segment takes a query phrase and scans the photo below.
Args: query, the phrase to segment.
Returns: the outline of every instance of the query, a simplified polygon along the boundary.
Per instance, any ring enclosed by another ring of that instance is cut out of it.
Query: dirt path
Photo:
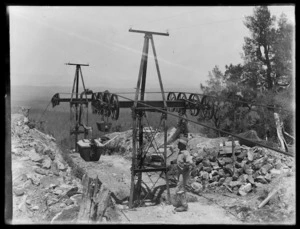
[[[189,210],[186,212],[177,213],[173,211],[174,207],[171,205],[162,204],[151,206],[135,208],[134,210],[123,210],[124,214],[130,219],[130,221],[122,214],[122,223],[136,223],[140,224],[149,223],[156,223],[160,224],[164,223],[169,224],[235,224],[240,223],[240,221],[221,207],[210,201],[202,197],[197,197],[198,201],[193,203],[189,203]],[[98,176],[103,183],[121,199],[129,196],[130,186],[130,172],[131,162],[118,155],[102,155],[99,161],[95,162],[86,162],[82,160],[79,154],[75,153],[72,157],[75,163],[86,170],[91,177],[95,177]],[[157,175],[152,174],[151,178],[154,182],[157,179]],[[145,180],[150,186],[149,177],[145,175]],[[164,180],[160,179],[158,183],[164,184]]]

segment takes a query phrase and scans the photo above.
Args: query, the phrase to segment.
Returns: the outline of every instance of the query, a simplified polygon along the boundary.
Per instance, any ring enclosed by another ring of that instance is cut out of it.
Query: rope
[[[38,122],[39,124],[42,117],[43,117],[51,102],[51,99],[48,104],[40,117]]]
[[[258,142],[255,142],[245,138],[239,136],[223,130],[216,128],[191,120],[187,118],[181,117],[178,115],[176,115],[167,111],[152,106],[141,102],[139,101],[136,102],[138,103],[156,110],[170,115],[175,117],[179,118],[179,117],[185,120],[198,125],[203,126],[210,129],[221,132],[225,134],[230,135],[239,139],[243,140],[247,142],[250,142],[262,147],[284,154],[288,156],[294,156],[289,153],[267,146]],[[133,100],[128,98],[117,94],[115,94],[125,99],[132,101],[135,101]]]

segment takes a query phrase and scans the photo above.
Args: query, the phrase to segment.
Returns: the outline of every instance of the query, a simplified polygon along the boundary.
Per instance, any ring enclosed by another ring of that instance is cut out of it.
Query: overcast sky
[[[89,63],[89,67],[82,67],[85,84],[90,88],[97,86],[120,88],[132,88],[136,86],[144,37],[143,34],[128,32],[129,28],[162,32],[169,31],[170,36],[153,36],[163,83],[166,88],[199,88],[199,83],[204,83],[209,72],[217,64],[223,72],[226,65],[242,63],[241,54],[244,37],[249,35],[247,28],[243,24],[244,16],[252,15],[254,8],[250,6],[244,7],[150,7],[36,7],[12,6],[8,8],[10,27],[10,43],[11,85],[19,85],[72,86],[75,70],[74,66],[63,65],[68,62],[83,63]],[[147,79],[147,87],[159,87],[151,46],[149,50],[150,55],[148,64]],[[278,17],[282,12],[287,15],[290,21],[294,23],[294,6],[269,6],[270,12]]]

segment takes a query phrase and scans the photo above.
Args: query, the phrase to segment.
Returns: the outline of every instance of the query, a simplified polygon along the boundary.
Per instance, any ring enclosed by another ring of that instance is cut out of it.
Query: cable
[[[51,99],[48,104],[40,117],[38,122],[39,124],[42,117],[45,113],[49,106],[51,102]]]
[[[262,147],[275,151],[279,153],[285,154],[285,155],[293,157],[293,155],[287,152],[282,151],[265,145],[258,142],[255,142],[245,138],[239,136],[223,130],[216,128],[191,120],[187,118],[181,117],[178,115],[176,115],[167,111],[152,106],[139,101],[136,102],[138,103],[151,108],[161,112],[164,113],[168,114],[175,117],[179,118],[179,117],[189,122],[206,127],[207,128],[215,130],[234,137],[247,142],[250,142]],[[134,102],[134,100],[128,98],[117,94],[115,94],[123,98]]]
[[[246,104],[250,104],[254,106],[259,106],[264,107],[269,109],[280,110],[284,111],[289,112],[289,110],[278,107],[274,107],[261,104],[253,103],[245,101],[238,100],[232,99],[224,99],[217,96],[209,95],[198,93],[185,92],[181,92],[182,93],[189,94],[195,94],[197,95],[210,97],[215,98],[220,100],[224,100],[233,102]],[[116,92],[119,94],[134,94],[137,92]],[[152,94],[150,93],[155,93],[159,94],[162,92],[146,92],[145,90],[145,93]],[[168,93],[172,92],[175,93],[180,93],[180,92],[177,92],[171,91],[169,92],[165,92],[163,93]],[[187,100],[185,101],[192,102],[188,100]]]

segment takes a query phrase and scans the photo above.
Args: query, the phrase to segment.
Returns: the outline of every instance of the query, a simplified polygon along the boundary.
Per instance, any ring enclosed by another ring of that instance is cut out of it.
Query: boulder
[[[209,173],[213,170],[212,169],[211,167],[203,167],[203,171],[205,171]]]
[[[218,162],[211,162],[211,165],[213,168],[215,170],[220,168],[218,164]]]
[[[247,155],[247,150],[243,149],[242,148],[241,152],[236,158],[238,162],[242,161]]]
[[[209,178],[209,174],[205,171],[201,171],[200,173],[200,177],[204,180],[208,180]]]
[[[268,164],[263,165],[260,170],[261,174],[265,175],[266,174],[271,170],[273,166],[271,164],[267,163]]]
[[[232,177],[226,177],[224,181],[225,184],[229,184],[232,180]]]
[[[229,164],[233,163],[233,162],[232,158],[228,157],[223,157],[222,160],[226,163],[224,164]]]
[[[36,154],[36,150],[34,148],[32,149],[31,150],[27,152],[27,156],[31,159],[30,160],[35,162],[40,163],[44,160],[43,159],[37,152]]]
[[[244,173],[249,174],[247,175],[252,175],[253,173],[253,171],[251,167],[250,166],[250,165],[245,164],[243,168]]]
[[[227,165],[223,167],[224,172],[230,174],[231,177],[233,174],[233,165],[231,164],[227,164]]]
[[[208,167],[211,166],[211,162],[207,159],[204,159],[202,162],[202,163],[204,167]]]
[[[250,182],[251,184],[255,184],[254,179],[252,175],[248,175],[246,180]]]
[[[233,188],[234,187],[239,187],[243,184],[239,181],[231,181],[229,184],[229,186]]]
[[[249,161],[253,161],[254,157],[254,153],[252,149],[249,149],[247,152],[247,157]]]
[[[20,196],[24,195],[24,189],[20,189],[16,188],[14,189],[14,193],[16,196]]]
[[[246,183],[248,184],[242,185],[239,189],[239,193],[241,196],[245,196],[246,194],[252,190],[252,187],[250,183]]]
[[[225,173],[223,169],[220,169],[219,171],[218,169],[218,173],[221,177],[225,177]]]
[[[220,178],[218,183],[220,184],[218,185],[222,185],[224,183],[225,179],[226,178],[222,177]]]
[[[259,176],[254,180],[263,184],[267,184],[268,183],[264,177],[263,176]]]
[[[35,168],[34,171],[39,174],[42,175],[46,175],[49,173],[45,170],[40,168]]]
[[[198,155],[195,159],[195,161],[196,165],[197,165],[203,161],[203,157],[201,154],[199,157]]]
[[[243,174],[239,176],[238,179],[241,183],[245,183],[247,181],[248,175],[247,174]]]
[[[271,175],[280,175],[281,174],[281,170],[279,170],[274,168],[269,171]]]
[[[42,164],[42,168],[49,169],[51,166],[52,161],[51,160],[49,156],[45,156]]]
[[[191,185],[191,186],[195,192],[199,192],[202,191],[203,187],[202,184],[201,184],[197,182],[193,182]]]

